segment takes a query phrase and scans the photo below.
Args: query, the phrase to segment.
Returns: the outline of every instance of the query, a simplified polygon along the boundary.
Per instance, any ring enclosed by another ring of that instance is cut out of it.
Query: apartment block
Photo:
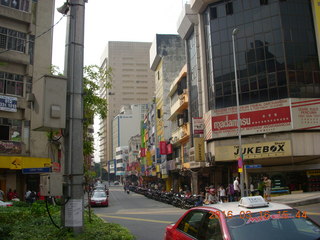
[[[40,1],[22,0],[18,1],[9,0],[0,2],[0,188],[6,192],[10,189],[16,190],[21,198],[26,189],[37,191],[39,190],[39,171],[47,171],[51,165],[50,153],[47,144],[47,137],[45,133],[41,132],[36,132],[31,130],[32,120],[33,100],[32,96],[33,86],[43,75],[50,74],[52,51],[52,31],[49,31],[53,24],[54,1]]]

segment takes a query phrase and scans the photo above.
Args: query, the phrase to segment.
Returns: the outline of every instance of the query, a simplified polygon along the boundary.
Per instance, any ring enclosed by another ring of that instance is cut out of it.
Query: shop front
[[[296,192],[316,191],[319,185],[320,151],[317,146],[317,142],[320,137],[320,132],[289,132],[287,133],[276,133],[265,135],[257,135],[243,138],[242,150],[243,156],[245,185],[248,186],[252,183],[256,189],[264,176],[268,176],[272,181],[272,193],[277,194]],[[236,139],[228,140],[215,141],[215,158],[217,165],[223,166],[227,167],[229,172],[234,172],[234,169],[237,164],[237,158],[239,154],[239,147]]]
[[[49,172],[51,171],[51,159],[47,158],[35,158],[31,157],[11,156],[0,156],[0,186],[2,191],[6,192],[10,189],[13,190],[17,190],[18,196],[23,197],[26,190],[29,189],[36,191],[39,191],[40,173]]]

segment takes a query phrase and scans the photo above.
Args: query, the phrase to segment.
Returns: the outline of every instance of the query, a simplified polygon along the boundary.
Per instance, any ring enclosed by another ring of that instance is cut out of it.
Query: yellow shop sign
[[[26,168],[36,168],[51,167],[51,159],[49,158],[37,158],[29,157],[11,156],[0,156],[0,168],[12,169],[13,170],[18,170]]]
[[[282,140],[284,141],[265,142],[261,143],[243,144],[242,147],[242,153],[244,157],[244,160],[251,159],[265,158],[280,157],[287,156],[291,156],[292,153],[291,148],[291,142],[288,140]],[[217,146],[215,149],[215,161],[229,161],[236,160],[239,156],[239,145],[233,146]]]

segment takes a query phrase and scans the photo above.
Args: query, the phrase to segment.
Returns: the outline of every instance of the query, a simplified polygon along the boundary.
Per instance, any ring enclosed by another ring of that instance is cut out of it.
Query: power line
[[[53,29],[56,25],[60,23],[60,22],[66,15],[64,14],[58,21],[47,30],[35,37],[34,40],[35,40],[40,37],[44,35]],[[18,47],[23,46],[24,46],[28,43],[32,41],[29,40],[19,45],[18,46]],[[7,49],[5,50],[0,52],[0,54],[7,52],[13,49]]]

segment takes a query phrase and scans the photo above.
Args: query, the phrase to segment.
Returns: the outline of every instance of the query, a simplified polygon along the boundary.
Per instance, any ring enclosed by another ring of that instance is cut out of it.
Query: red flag
[[[170,144],[170,143],[166,145],[167,154],[172,154],[173,153],[172,144]]]
[[[141,148],[140,157],[145,157],[146,155],[146,149],[145,148]]]
[[[167,150],[166,143],[165,141],[160,141],[159,146],[160,144],[160,155],[166,155],[167,154]]]

